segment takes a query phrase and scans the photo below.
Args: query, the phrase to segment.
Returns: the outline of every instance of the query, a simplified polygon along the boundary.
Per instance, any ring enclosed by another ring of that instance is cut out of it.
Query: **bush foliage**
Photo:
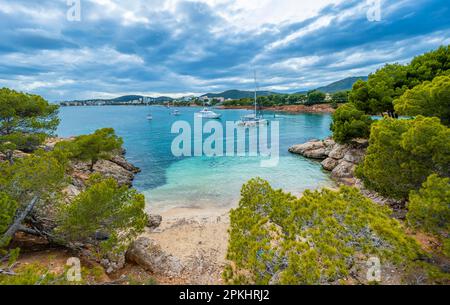
[[[412,120],[383,119],[373,124],[371,131],[368,150],[363,162],[357,170],[358,175],[363,179],[366,186],[386,196],[399,199],[407,199],[410,191],[419,189],[428,176],[435,173],[445,176],[450,176],[450,129],[440,123],[439,118],[427,118],[420,116]]]
[[[341,187],[339,191],[326,190],[312,192],[307,191],[299,198],[272,188],[265,180],[253,179],[242,187],[241,198],[238,208],[231,212],[230,236],[227,257],[232,263],[225,269],[224,278],[231,284],[266,284],[270,283],[289,284],[308,284],[329,283],[344,279],[349,276],[350,270],[358,262],[357,255],[364,260],[371,256],[378,256],[383,261],[388,261],[401,265],[406,265],[418,255],[419,251],[418,245],[410,238],[406,236],[400,223],[390,217],[392,211],[388,208],[380,206],[360,194],[358,190],[348,187]]]
[[[443,241],[445,254],[450,257],[450,178],[443,178],[433,174],[425,181],[422,187],[419,191],[412,191],[409,198],[407,219],[409,224],[414,227],[421,229],[437,236]]]
[[[58,214],[58,226],[56,229],[56,233],[64,238],[64,242],[91,242],[95,235],[99,233],[107,236],[107,240],[100,242],[99,254],[104,255],[115,251],[115,253],[125,251],[134,238],[143,231],[147,222],[147,216],[144,211],[145,205],[145,200],[144,196],[138,193],[134,189],[130,189],[126,186],[118,186],[117,181],[111,178],[105,179],[98,175],[93,175],[90,179],[88,188],[74,199],[70,205],[64,204],[62,205]]]
[[[395,109],[398,114],[411,116],[420,115],[435,117],[441,118],[442,123],[448,126],[450,125],[450,76],[441,76],[435,78],[432,82],[427,81],[405,92],[401,97],[394,101]]]
[[[56,150],[62,150],[68,153],[69,158],[84,161],[89,161],[91,172],[97,160],[110,158],[112,153],[122,148],[123,140],[115,134],[114,129],[110,128],[104,128],[95,131],[93,134],[87,135],[83,135],[76,137],[74,141],[69,141],[61,142],[56,145]]]
[[[17,149],[25,151],[33,151],[44,141],[46,137],[54,133],[59,123],[58,112],[58,106],[50,104],[40,96],[18,92],[7,88],[2,88],[0,91],[0,151],[5,153],[11,157],[10,151]]]
[[[450,64],[450,46],[443,46],[435,50],[416,57],[408,65],[393,64],[389,64],[370,75],[367,82],[361,80],[355,83],[352,90],[349,95],[349,101],[355,104],[361,110],[371,114],[378,114],[387,113],[393,116],[394,110],[393,102],[404,94],[408,90],[426,81],[432,81],[435,77],[445,75],[449,76]],[[449,101],[440,101],[445,104]]]
[[[354,138],[368,138],[370,133],[370,127],[372,123],[372,119],[362,111],[358,110],[353,104],[345,104],[340,106],[333,115],[333,121],[331,125],[331,129],[333,133],[333,138],[336,142],[341,143],[345,143],[349,141]]]

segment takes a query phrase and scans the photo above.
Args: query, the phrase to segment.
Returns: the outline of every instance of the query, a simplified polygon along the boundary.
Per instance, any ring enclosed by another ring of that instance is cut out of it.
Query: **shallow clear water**
[[[164,107],[118,106],[104,106],[100,107],[64,107],[60,109],[61,122],[57,134],[64,137],[92,132],[99,128],[112,127],[124,140],[124,145],[127,150],[127,159],[143,170],[135,179],[134,186],[145,194],[149,207],[156,210],[161,210],[173,207],[227,207],[235,205],[239,198],[239,192],[242,184],[254,177],[266,178],[275,188],[282,188],[295,194],[299,194],[306,189],[332,185],[329,175],[322,170],[319,163],[288,153],[287,148],[292,145],[305,142],[313,138],[324,138],[330,134],[329,126],[331,119],[329,115],[304,114],[292,115],[266,114],[267,119],[279,121],[280,131],[280,159],[277,166],[265,168],[260,166],[261,157],[174,157],[171,152],[172,141],[178,135],[170,133],[172,124],[179,119],[193,123],[194,115],[200,108],[177,108],[182,114],[177,117],[170,115],[171,110]],[[221,122],[239,120],[241,116],[250,113],[245,110],[213,110],[222,114]],[[145,119],[148,112],[153,115],[152,122]]]

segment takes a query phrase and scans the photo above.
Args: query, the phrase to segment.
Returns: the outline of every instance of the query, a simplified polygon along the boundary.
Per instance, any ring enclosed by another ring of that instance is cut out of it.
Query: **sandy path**
[[[225,257],[227,248],[229,219],[229,209],[208,209],[186,208],[177,208],[159,213],[163,218],[161,226],[151,232],[145,234],[159,243],[164,251],[177,257],[181,260],[186,267],[184,276],[187,282],[193,284],[222,284],[221,274],[226,261]]]

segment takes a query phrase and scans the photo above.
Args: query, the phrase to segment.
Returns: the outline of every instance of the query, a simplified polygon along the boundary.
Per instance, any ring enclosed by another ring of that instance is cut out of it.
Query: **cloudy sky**
[[[317,0],[98,0],[81,0],[80,21],[70,21],[67,16],[70,0],[0,0],[0,86],[40,94],[52,101],[100,97],[112,97],[124,94],[165,95],[177,96],[222,91],[228,89],[253,89],[253,70],[257,71],[261,89],[290,92],[313,88],[350,76],[368,75],[387,62],[406,62],[416,55],[450,43],[450,11],[448,0],[381,0],[380,21],[374,21],[377,0],[339,1]]]

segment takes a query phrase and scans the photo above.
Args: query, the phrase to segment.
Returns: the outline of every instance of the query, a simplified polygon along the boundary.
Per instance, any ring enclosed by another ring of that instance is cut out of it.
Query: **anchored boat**
[[[256,73],[255,71],[254,78],[255,82],[254,103],[254,113],[249,115],[243,116],[240,121],[237,122],[238,126],[247,127],[255,127],[263,125],[268,125],[269,121],[258,114],[257,107],[257,87],[258,87],[256,79]]]
[[[196,113],[196,116],[201,118],[208,119],[219,119],[221,116],[221,114],[216,113],[212,111],[208,110],[209,109],[205,107],[202,111]]]

